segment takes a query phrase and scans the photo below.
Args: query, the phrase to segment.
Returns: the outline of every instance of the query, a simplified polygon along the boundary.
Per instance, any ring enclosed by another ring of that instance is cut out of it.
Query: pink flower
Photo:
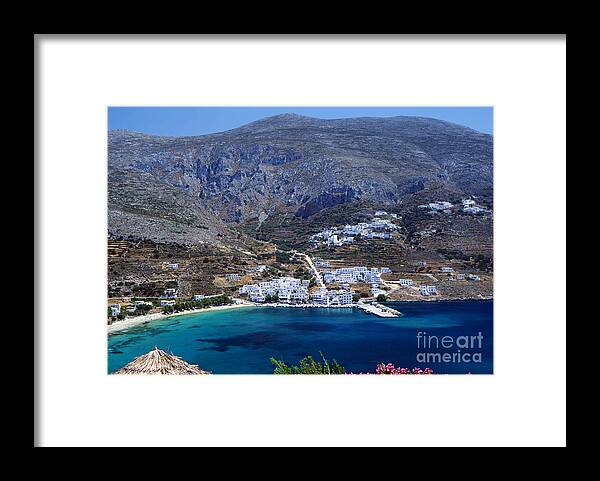
[[[378,374],[404,375],[409,374],[433,374],[433,369],[429,368],[422,369],[417,367],[412,368],[412,370],[408,368],[396,368],[393,363],[386,363],[388,364],[381,363],[376,366],[375,373]]]

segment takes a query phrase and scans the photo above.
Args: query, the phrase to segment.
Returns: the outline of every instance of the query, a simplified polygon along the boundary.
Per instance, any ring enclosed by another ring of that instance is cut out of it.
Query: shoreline
[[[330,309],[342,308],[347,309],[358,308],[358,304],[326,306],[317,304],[294,304],[272,303],[246,303],[242,304],[233,304],[220,306],[216,306],[203,309],[188,310],[170,314],[157,313],[138,316],[113,323],[107,326],[107,333],[110,334],[126,330],[134,327],[152,322],[182,315],[240,308],[259,307],[309,309],[315,308]],[[481,298],[425,299],[395,300],[387,300],[383,305],[387,303],[420,302],[443,302],[466,301],[493,301],[493,297]]]
[[[495,297],[466,297],[444,298],[432,298],[432,296],[423,296],[422,298],[394,300],[390,299],[386,300],[385,303],[394,302],[446,302],[469,301],[493,301]]]
[[[251,303],[245,304],[232,304],[219,306],[215,306],[202,309],[198,309],[188,310],[170,314],[156,313],[133,317],[125,320],[116,322],[107,326],[107,333],[109,334],[125,330],[155,321],[162,320],[182,315],[232,309],[247,307],[256,307],[256,304]]]

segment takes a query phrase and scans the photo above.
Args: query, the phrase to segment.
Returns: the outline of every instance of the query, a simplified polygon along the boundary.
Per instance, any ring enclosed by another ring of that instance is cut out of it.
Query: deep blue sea
[[[440,302],[399,302],[386,304],[404,313],[404,317],[384,319],[355,309],[280,308],[254,307],[198,313],[173,317],[110,335],[108,341],[108,371],[112,372],[156,346],[216,374],[272,374],[273,368],[269,359],[274,357],[294,364],[308,354],[318,359],[320,350],[329,359],[335,358],[349,371],[357,373],[374,371],[378,363],[392,363],[399,367],[431,367],[435,373],[460,374],[493,374],[493,301],[445,301]]]

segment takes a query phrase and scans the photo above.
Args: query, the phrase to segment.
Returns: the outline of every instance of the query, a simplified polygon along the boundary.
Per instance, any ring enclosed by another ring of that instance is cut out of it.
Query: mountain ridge
[[[237,127],[221,131],[203,134],[187,135],[170,135],[156,134],[123,128],[109,129],[108,132],[109,136],[120,133],[126,133],[149,137],[182,138],[186,138],[195,139],[228,133],[254,125],[279,120],[284,121],[304,119],[308,121],[312,121],[335,122],[349,120],[357,120],[361,121],[378,120],[387,121],[397,119],[411,119],[435,123],[435,122],[468,130],[486,136],[493,137],[493,135],[472,128],[461,124],[431,117],[419,116],[404,116],[404,115],[385,117],[370,116],[354,117],[328,118],[311,117],[293,113],[283,113],[255,120]]]
[[[128,222],[135,223],[135,215],[156,218],[148,232],[136,230],[136,235],[151,236],[161,218],[174,222],[179,214],[193,223],[243,223],[251,219],[283,212],[306,218],[341,203],[366,202],[395,206],[417,192],[431,193],[433,202],[436,190],[455,192],[457,196],[492,196],[492,136],[460,125],[437,119],[410,116],[321,119],[293,114],[280,114],[255,121],[227,131],[196,136],[160,136],[124,130],[113,130],[108,132],[109,212],[128,212]],[[119,235],[126,235],[127,223],[119,223]],[[169,224],[159,238],[168,237]],[[109,218],[109,231],[114,226]]]

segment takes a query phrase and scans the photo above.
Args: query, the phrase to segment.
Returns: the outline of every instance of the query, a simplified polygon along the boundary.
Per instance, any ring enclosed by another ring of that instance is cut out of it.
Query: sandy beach
[[[251,303],[246,303],[242,304],[235,304],[219,306],[215,306],[202,309],[189,310],[171,314],[156,313],[133,317],[107,325],[107,333],[112,333],[124,330],[143,324],[154,321],[167,319],[173,317],[188,314],[197,314],[222,310],[251,307],[255,307],[255,304]]]

